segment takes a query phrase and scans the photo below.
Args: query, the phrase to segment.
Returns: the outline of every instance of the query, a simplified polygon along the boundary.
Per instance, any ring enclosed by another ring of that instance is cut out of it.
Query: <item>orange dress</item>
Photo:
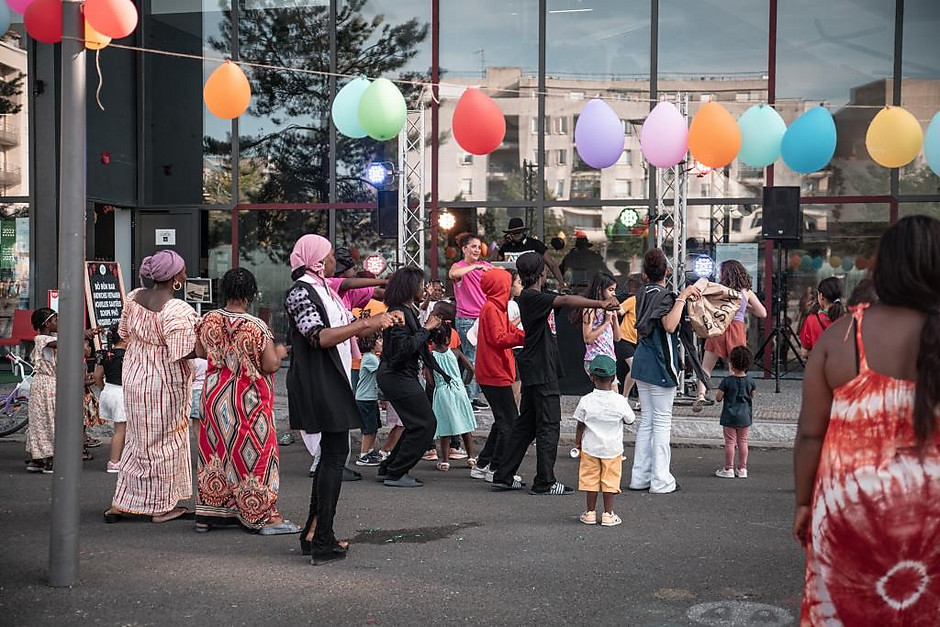
[[[869,368],[861,335],[864,306],[854,312],[860,372],[856,378],[834,390],[830,421],[823,446],[814,490],[801,621],[804,625],[936,625],[940,606],[940,431],[920,458],[917,452],[913,426],[915,382],[888,377]]]

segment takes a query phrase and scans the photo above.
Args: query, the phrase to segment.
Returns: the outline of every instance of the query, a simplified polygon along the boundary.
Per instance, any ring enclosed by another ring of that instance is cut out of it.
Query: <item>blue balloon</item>
[[[812,258],[812,265],[814,270],[819,270],[823,265],[824,260],[821,256],[817,256]]]
[[[5,34],[9,30],[11,23],[11,11],[6,2],[0,0],[0,35]]]
[[[787,129],[785,122],[773,107],[762,104],[749,108],[738,120],[738,124],[742,137],[742,142],[738,157],[741,162],[752,167],[765,167],[775,162],[780,156],[781,141]]]
[[[359,104],[363,94],[372,83],[364,77],[359,77],[346,84],[337,94],[332,104],[331,111],[333,122],[339,132],[350,138],[363,138],[368,134],[359,123]]]
[[[848,256],[844,256],[842,260],[842,264],[841,264],[843,271],[848,272],[853,268],[855,263],[853,258]]]
[[[928,166],[936,175],[940,176],[940,111],[933,116],[929,125],[924,138],[924,152]]]
[[[784,135],[781,144],[781,154],[786,165],[796,172],[805,174],[817,171],[828,164],[835,151],[837,139],[836,129],[833,117],[824,107],[818,106],[809,110],[794,121]]]

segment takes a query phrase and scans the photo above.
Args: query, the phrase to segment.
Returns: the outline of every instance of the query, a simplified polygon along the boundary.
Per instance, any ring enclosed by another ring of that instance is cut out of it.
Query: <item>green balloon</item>
[[[407,106],[404,98],[395,84],[384,78],[378,78],[363,93],[359,103],[358,113],[360,125],[372,139],[386,141],[397,136],[405,124],[407,115]]]

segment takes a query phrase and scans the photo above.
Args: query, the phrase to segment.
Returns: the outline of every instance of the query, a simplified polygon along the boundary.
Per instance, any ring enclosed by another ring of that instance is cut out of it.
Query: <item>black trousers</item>
[[[388,479],[397,479],[406,474],[414,467],[432,444],[436,430],[437,422],[430,403],[424,391],[407,397],[388,400],[398,414],[405,428],[398,442],[387,459],[380,466],[379,471],[380,475],[384,469]]]
[[[482,468],[488,466],[495,473],[502,464],[513,427],[519,416],[519,412],[515,400],[511,386],[495,386],[481,385],[481,389],[487,402],[492,410],[494,421],[484,446],[478,458],[478,466]]]
[[[342,484],[343,469],[349,449],[348,444],[348,431],[340,432],[323,432],[320,437],[321,457],[312,481],[311,498],[308,518],[301,537],[305,539],[311,527],[315,525],[315,531],[312,541],[312,551],[317,552],[326,552],[335,547],[337,542],[333,528],[333,524]]]
[[[534,439],[536,443],[536,474],[532,484],[533,491],[545,491],[555,483],[554,466],[556,460],[561,418],[560,397],[557,387],[547,389],[542,385],[524,386],[522,388],[519,419],[515,422],[506,447],[504,460],[494,478],[494,482],[511,484],[529,446]]]

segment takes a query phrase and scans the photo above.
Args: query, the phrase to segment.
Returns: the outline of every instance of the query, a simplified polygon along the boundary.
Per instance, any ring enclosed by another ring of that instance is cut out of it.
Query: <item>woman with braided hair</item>
[[[802,405],[794,449],[795,498],[794,536],[806,551],[807,562],[802,607],[802,624],[935,625],[940,597],[940,433],[937,427],[940,411],[940,221],[923,215],[901,219],[882,236],[873,273],[878,302],[861,304],[832,324],[822,335],[809,357],[804,376]]]

